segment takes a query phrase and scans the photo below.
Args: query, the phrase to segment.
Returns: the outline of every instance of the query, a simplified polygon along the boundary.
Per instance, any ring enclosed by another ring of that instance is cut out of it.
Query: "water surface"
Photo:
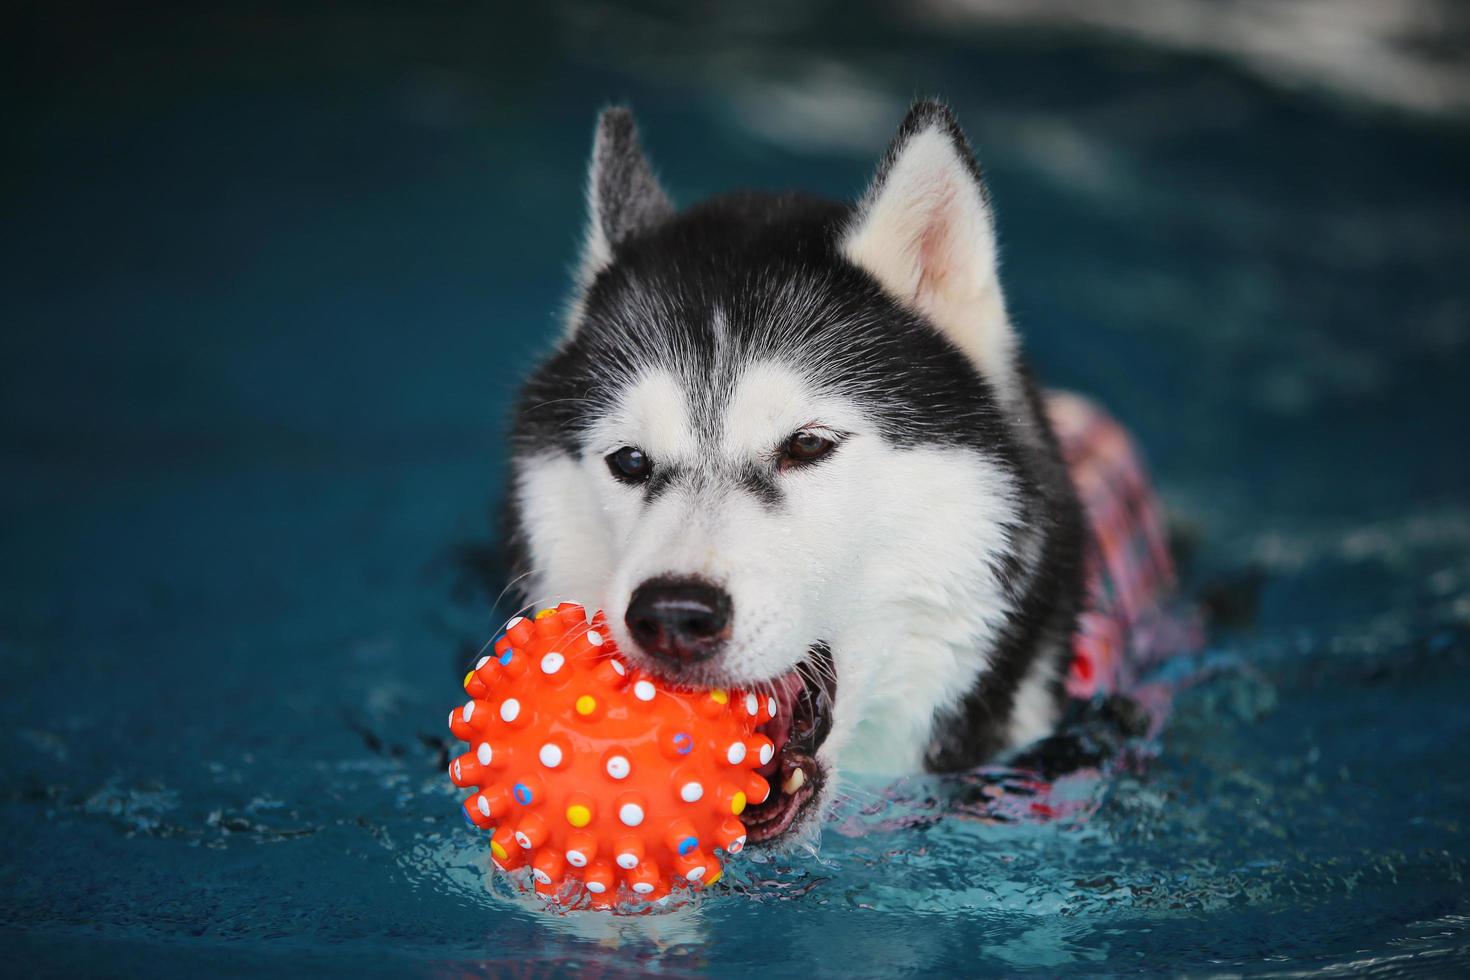
[[[81,15],[26,23],[4,180],[3,330],[0,336],[0,644],[8,750],[0,762],[0,941],[28,972],[470,974],[587,965],[611,973],[873,975],[984,972],[1468,971],[1470,568],[1469,126],[1457,114],[1391,106],[1343,89],[1288,85],[1225,57],[1151,48],[1076,29],[974,25],[801,5],[750,23],[618,16],[590,4],[552,7],[535,23],[407,6],[349,15]],[[548,916],[507,898],[487,882],[484,844],[464,830],[434,742],[457,691],[464,644],[494,629],[483,600],[456,592],[449,553],[491,535],[506,410],[517,378],[550,340],[581,221],[580,180],[594,109],[614,97],[636,106],[652,153],[680,201],[744,184],[856,195],[911,94],[950,97],[979,148],[999,211],[1010,302],[1043,378],[1104,400],[1139,434],[1170,505],[1195,542],[1188,593],[1227,612],[1201,653],[1159,680],[1177,693],[1163,734],[1045,786],[1015,771],[857,786],[816,854],[744,862],[727,890],[666,916]]]

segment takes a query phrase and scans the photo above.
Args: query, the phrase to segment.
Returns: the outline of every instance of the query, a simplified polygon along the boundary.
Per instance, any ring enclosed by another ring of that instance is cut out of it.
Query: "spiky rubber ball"
[[[529,865],[536,891],[569,903],[583,899],[601,908],[632,900],[654,901],[679,888],[709,886],[722,875],[721,857],[740,853],[746,840],[742,809],[765,802],[771,788],[755,769],[771,760],[775,745],[755,728],[773,717],[779,707],[772,697],[729,690],[689,691],[671,688],[622,661],[599,612],[590,622],[582,605],[566,602],[528,618],[516,617],[464,680],[470,700],[450,713],[450,731],[470,747],[450,763],[449,774],[455,785],[474,789],[462,804],[466,821],[489,833],[494,865],[507,872]]]

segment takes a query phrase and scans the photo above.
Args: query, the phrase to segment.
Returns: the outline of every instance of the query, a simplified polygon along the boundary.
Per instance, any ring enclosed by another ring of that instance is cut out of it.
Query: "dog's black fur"
[[[572,332],[527,381],[517,405],[512,439],[517,456],[553,445],[580,455],[586,423],[612,401],[616,381],[650,360],[676,360],[715,389],[720,384],[711,311],[717,305],[727,317],[722,343],[756,348],[778,342],[785,350],[839,344],[845,356],[830,380],[860,395],[894,444],[964,444],[999,462],[1019,485],[1024,508],[998,575],[1015,602],[987,668],[954,716],[936,719],[925,764],[933,771],[958,770],[986,761],[1003,748],[1018,684],[1038,658],[1046,658],[1054,697],[1060,702],[1081,595],[1085,525],[1073,485],[1062,461],[1029,369],[1018,365],[1026,419],[1008,418],[991,386],[963,354],[923,318],[892,299],[874,278],[841,256],[838,244],[855,208],[796,194],[731,194],[676,213],[653,180],[627,112],[612,109],[603,116],[595,153],[592,193],[613,260],[581,283]],[[879,171],[879,183],[909,137],[939,121],[983,188],[979,166],[948,108],[928,101],[911,110]],[[504,532],[513,576],[528,570],[527,539],[511,488],[505,498]],[[794,292],[823,297],[814,314],[792,323],[782,318],[779,302]],[[781,492],[754,473],[748,488],[770,507],[781,507]],[[629,309],[661,311],[657,323],[629,323]],[[903,378],[903,384],[874,385],[884,378]]]

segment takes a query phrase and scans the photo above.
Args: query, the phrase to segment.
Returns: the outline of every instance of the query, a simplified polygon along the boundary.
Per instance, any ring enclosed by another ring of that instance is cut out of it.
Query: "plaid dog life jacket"
[[[1147,665],[1192,645],[1194,624],[1174,618],[1164,607],[1176,584],[1174,565],[1167,545],[1162,508],[1152,488],[1142,458],[1126,430],[1097,405],[1070,393],[1048,393],[1046,408],[1092,533],[1085,559],[1085,591],[1066,688],[1071,696],[1085,699],[1130,688]]]

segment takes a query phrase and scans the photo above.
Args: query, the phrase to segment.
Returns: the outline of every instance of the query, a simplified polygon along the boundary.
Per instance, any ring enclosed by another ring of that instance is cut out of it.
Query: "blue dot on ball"
[[[499,662],[503,665],[507,665],[512,659],[514,651],[511,649],[507,649],[499,658]]]
[[[684,732],[680,732],[675,735],[673,741],[674,747],[677,753],[681,755],[687,755],[692,751],[693,745],[693,740],[691,735]]]
[[[697,838],[691,836],[684,838],[679,841],[677,849],[680,856],[685,856],[694,850],[698,845]]]
[[[513,788],[513,794],[518,802],[523,806],[527,806],[531,804],[533,797],[531,790],[524,783],[516,783]]]

